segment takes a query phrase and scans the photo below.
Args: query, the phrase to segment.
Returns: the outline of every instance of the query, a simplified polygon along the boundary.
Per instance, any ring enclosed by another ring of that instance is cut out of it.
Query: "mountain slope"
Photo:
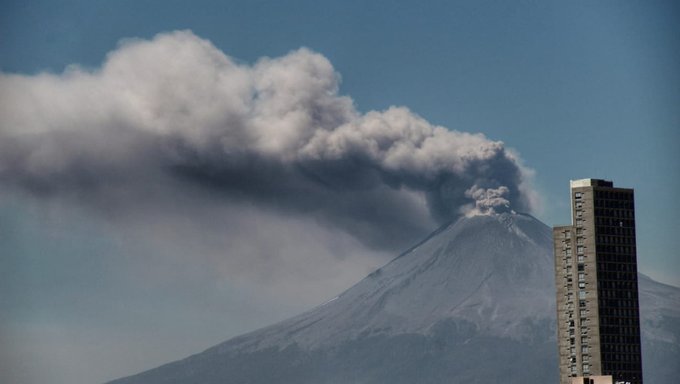
[[[113,383],[378,383],[429,383],[552,382],[557,379],[557,369],[554,321],[554,293],[551,230],[530,215],[506,214],[465,218],[441,228],[421,243],[398,257],[331,301],[283,322],[233,339],[190,357]],[[680,315],[668,307],[679,304],[677,289],[656,283],[649,279],[641,279],[643,311],[654,318],[642,321],[651,330],[645,333],[645,340],[660,361],[677,356],[678,319]],[[666,368],[668,374],[677,373],[678,368]]]
[[[676,383],[680,374],[680,323],[680,288],[659,283],[644,275],[639,274],[639,293],[641,320],[643,365],[643,375],[646,383]]]

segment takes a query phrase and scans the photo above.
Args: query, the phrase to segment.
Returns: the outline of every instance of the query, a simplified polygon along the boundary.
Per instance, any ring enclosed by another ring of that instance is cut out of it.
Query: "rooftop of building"
[[[596,179],[586,178],[588,179],[570,180],[570,186],[571,188],[592,186],[595,187],[613,187],[613,182],[609,180],[600,179]]]

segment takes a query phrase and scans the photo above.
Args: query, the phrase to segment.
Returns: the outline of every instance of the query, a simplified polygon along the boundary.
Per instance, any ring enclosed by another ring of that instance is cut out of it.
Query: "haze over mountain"
[[[200,383],[435,383],[555,382],[557,378],[553,265],[550,228],[531,216],[510,212],[464,217],[437,230],[424,240],[334,299],[291,319],[232,339],[193,356],[132,376],[110,382],[115,384]],[[658,283],[641,275],[640,291],[643,332],[643,360],[646,383],[672,384],[680,371],[675,362],[680,361],[680,289]]]

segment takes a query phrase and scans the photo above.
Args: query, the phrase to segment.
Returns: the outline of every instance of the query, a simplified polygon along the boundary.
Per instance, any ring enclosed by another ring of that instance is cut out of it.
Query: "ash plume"
[[[60,74],[19,75],[3,73],[0,77],[0,180],[5,188],[18,189],[45,198],[64,198],[113,215],[125,215],[143,205],[146,210],[164,211],[181,199],[219,205],[246,204],[264,209],[304,216],[348,233],[371,248],[394,250],[438,225],[473,209],[493,209],[502,205],[524,213],[532,209],[532,193],[527,180],[529,172],[503,143],[487,139],[484,135],[461,132],[434,125],[404,107],[360,113],[351,98],[339,94],[339,75],[325,57],[304,47],[279,58],[262,58],[250,66],[235,60],[187,30],[160,34],[150,40],[125,40],[108,55],[101,67],[90,71],[73,65]]]

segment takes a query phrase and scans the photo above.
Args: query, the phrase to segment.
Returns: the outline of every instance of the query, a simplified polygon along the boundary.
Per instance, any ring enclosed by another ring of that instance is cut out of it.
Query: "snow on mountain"
[[[639,293],[641,320],[641,330],[643,362],[643,376],[646,383],[677,383],[680,372],[680,288],[659,283],[644,275],[639,274]]]
[[[527,336],[515,333],[526,319],[546,319],[546,314],[554,311],[554,293],[552,259],[543,249],[550,244],[550,230],[529,216],[503,214],[499,216],[473,216],[442,228],[426,240],[374,272],[331,302],[275,326],[260,331],[257,337],[247,338],[257,342],[251,346],[256,349],[266,346],[296,343],[302,347],[315,348],[334,344],[370,333],[398,334],[403,333],[425,333],[442,319],[455,318],[465,319],[496,335]],[[222,348],[231,348],[229,343]]]
[[[552,240],[550,228],[529,215],[505,213],[462,218],[436,231],[427,238],[334,299],[307,312],[277,324],[234,338],[196,355],[113,383],[339,383],[435,383],[554,382],[557,378]],[[660,284],[642,275],[640,282],[643,318],[643,337],[651,354],[655,352],[661,374],[644,372],[657,384],[670,383],[679,369],[663,366],[666,360],[680,357],[678,349],[680,289]]]

